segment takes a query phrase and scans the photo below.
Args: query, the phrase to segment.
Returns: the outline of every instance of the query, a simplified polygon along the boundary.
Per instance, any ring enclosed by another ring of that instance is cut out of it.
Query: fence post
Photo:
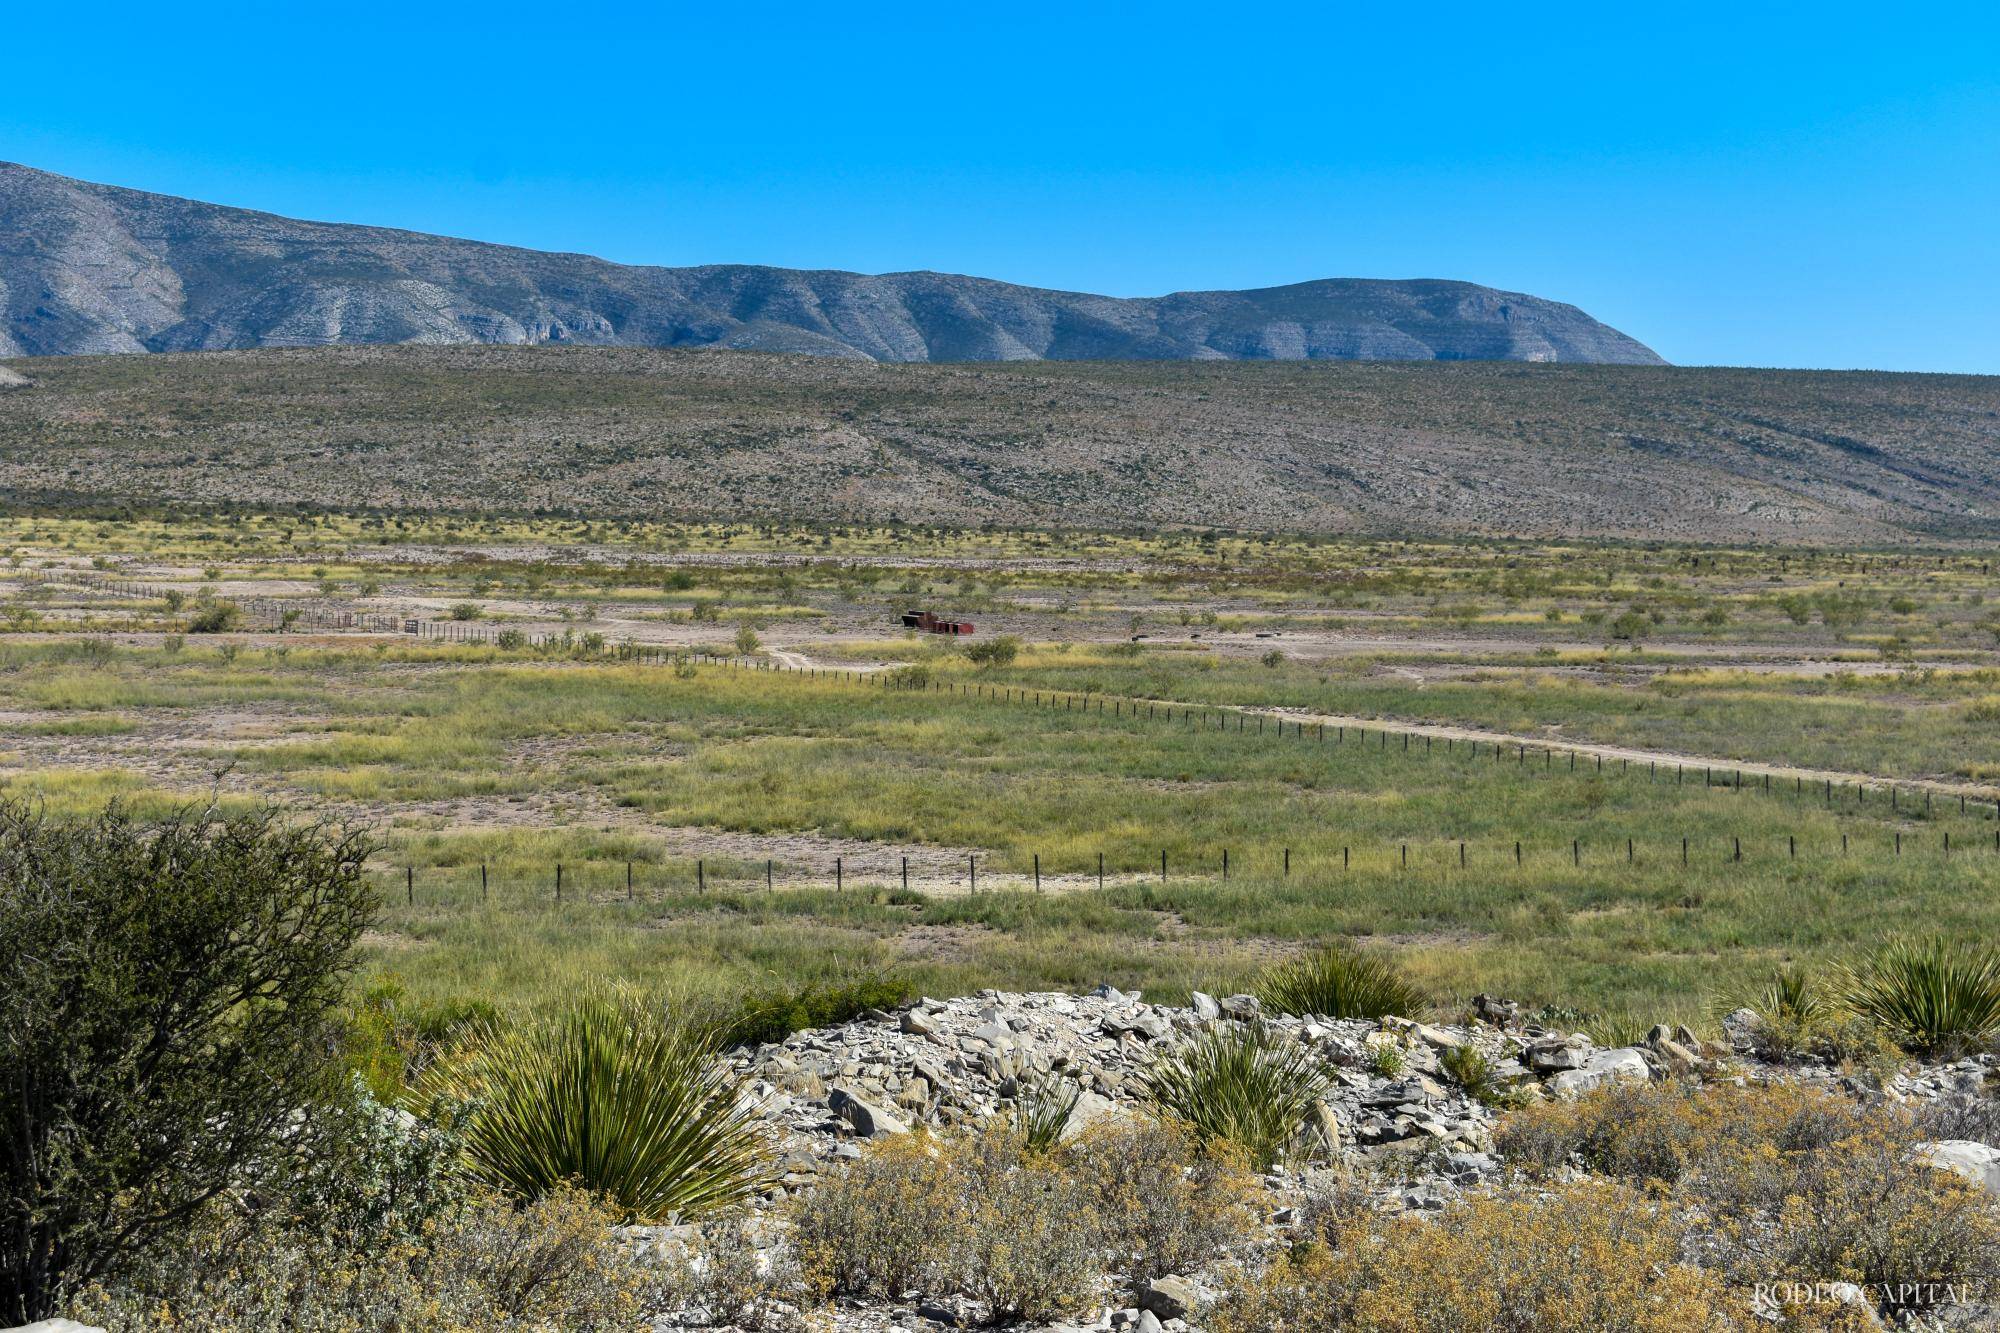
[[[561,903],[562,890],[563,868],[561,863],[556,863],[555,888],[555,902]]]
[[[633,863],[629,859],[626,865],[627,897],[628,903],[634,899]]]
[[[406,905],[413,905],[413,866],[406,866]]]
[[[1167,882],[1167,865],[1168,859],[1166,850],[1162,848],[1160,856],[1160,878],[1163,885]],[[1997,845],[2000,845],[2000,831],[1996,831]]]
[[[698,893],[705,894],[705,860],[698,858],[697,863],[697,871]]]
[[[1104,854],[1100,851],[1097,855],[1098,884],[1101,891],[1104,887],[1105,874],[1104,867]]]
[[[1285,877],[1289,877],[1290,869],[1290,850],[1288,847],[1283,850],[1283,873]]]
[[[1517,840],[1514,843],[1514,853],[1517,865],[1517,869],[1521,867],[1523,858],[1521,841]]]
[[[976,872],[976,854],[968,854],[969,891],[976,893],[977,889]]]
[[[1033,854],[1033,875],[1035,892],[1039,894],[1041,891],[1041,876],[1039,862],[1039,853]]]
[[[488,901],[488,869],[486,863],[482,862],[480,866],[480,874],[481,896],[482,903]]]
[[[837,893],[844,892],[844,872],[843,857],[837,855],[835,868],[836,872],[836,887]]]
[[[908,863],[908,858],[906,854],[901,857],[901,882],[902,888],[906,894],[909,888]]]
[[[1573,839],[1572,847],[1573,853],[1573,864],[1580,868],[1580,840]]]
[[[1223,881],[1227,881],[1229,874],[1229,853],[1226,847],[1222,851],[1221,873]]]

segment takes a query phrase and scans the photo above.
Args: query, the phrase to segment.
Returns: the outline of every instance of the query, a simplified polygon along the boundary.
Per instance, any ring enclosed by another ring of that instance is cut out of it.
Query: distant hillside
[[[1336,279],[1245,292],[1190,292],[1137,300],[1044,290],[970,277],[923,272],[875,275],[734,265],[670,268],[619,265],[583,255],[548,253],[373,227],[308,222],[69,179],[17,165],[0,164],[0,355],[57,355],[361,344],[561,344],[754,349],[897,362],[1019,360],[1482,360],[1662,364],[1650,349],[1568,305],[1461,282]]]
[[[0,503],[129,500],[540,511],[610,516],[670,515],[1119,527],[1190,523],[1264,529],[1428,534],[1583,535],[1839,545],[1938,537],[2000,538],[2000,377],[1488,364],[1071,363],[892,365],[822,358],[611,348],[401,347],[15,360],[31,384],[0,392]]]

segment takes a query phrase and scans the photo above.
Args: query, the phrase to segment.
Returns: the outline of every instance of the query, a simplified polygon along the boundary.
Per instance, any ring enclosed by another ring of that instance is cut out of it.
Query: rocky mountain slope
[[[1184,292],[1157,298],[1121,299],[928,272],[869,275],[747,266],[645,267],[373,227],[308,222],[64,178],[15,164],[0,164],[0,356],[177,351],[341,344],[547,343],[756,349],[898,362],[1057,359],[1489,360],[1661,364],[1650,349],[1568,305],[1461,282],[1336,279],[1244,292]]]
[[[1138,527],[1165,523],[1336,532],[1557,535],[1854,545],[1930,536],[2000,538],[2000,377],[1501,364],[1159,363],[888,365],[840,359],[626,348],[392,347],[15,360],[31,384],[0,393],[0,501],[19,503],[170,501],[659,516]]]

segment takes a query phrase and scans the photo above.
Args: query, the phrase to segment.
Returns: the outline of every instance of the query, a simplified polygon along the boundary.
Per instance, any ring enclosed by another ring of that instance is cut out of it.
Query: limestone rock
[[[867,1138],[883,1135],[896,1135],[909,1133],[910,1125],[844,1087],[836,1086],[828,1096],[828,1106],[850,1125],[857,1136]]]
[[[1140,1307],[1164,1320],[1187,1317],[1196,1307],[1200,1298],[1199,1290],[1191,1279],[1178,1275],[1168,1275],[1151,1280],[1139,1296]]]
[[[1558,1096],[1571,1097],[1622,1080],[1645,1082],[1651,1078],[1650,1068],[1638,1048],[1627,1047],[1599,1052],[1591,1057],[1582,1067],[1557,1073],[1549,1082],[1549,1090]]]
[[[2000,1148],[1969,1140],[1944,1140],[1917,1145],[1913,1151],[1921,1159],[1938,1168],[1951,1171],[1979,1186],[1996,1201],[2000,1201]]]

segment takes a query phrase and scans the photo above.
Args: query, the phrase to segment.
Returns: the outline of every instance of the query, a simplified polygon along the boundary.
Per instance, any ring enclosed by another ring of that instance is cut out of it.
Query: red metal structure
[[[901,621],[904,627],[930,633],[949,635],[972,635],[976,628],[971,622],[945,620],[928,611],[910,611],[902,614]]]

